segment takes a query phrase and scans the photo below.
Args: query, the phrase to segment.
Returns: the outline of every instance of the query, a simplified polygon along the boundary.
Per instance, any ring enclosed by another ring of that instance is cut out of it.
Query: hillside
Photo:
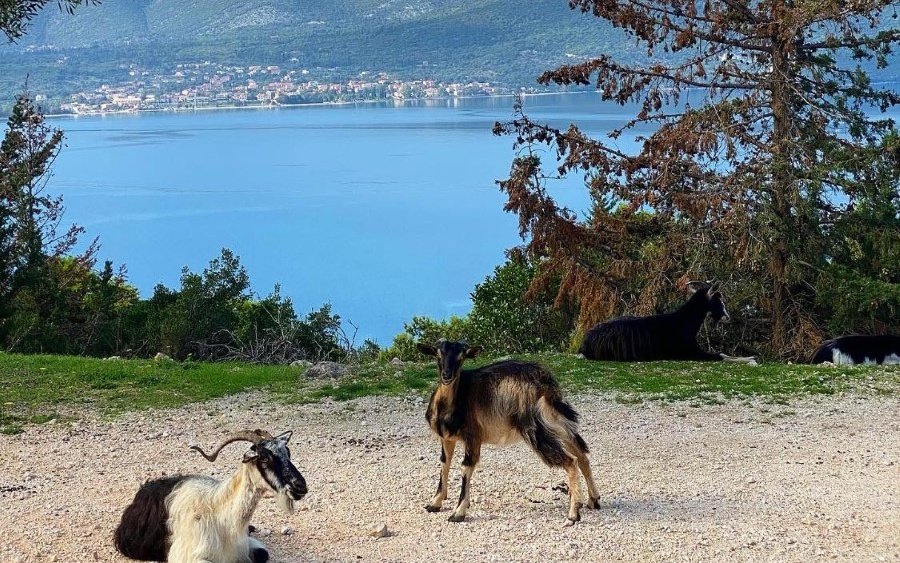
[[[502,0],[336,0],[330,3],[307,0],[263,0],[184,3],[178,0],[139,0],[82,7],[73,17],[48,7],[34,22],[27,36],[17,45],[0,47],[0,92],[8,100],[30,74],[31,88],[53,97],[80,87],[90,88],[105,82],[122,82],[131,63],[154,69],[169,69],[178,64],[209,60],[224,64],[269,65],[295,63],[307,69],[327,69],[332,77],[349,78],[363,71],[387,72],[399,78],[428,78],[447,81],[487,81],[511,86],[532,85],[539,72],[564,61],[605,52],[628,54],[620,33],[613,32],[602,22],[570,11],[563,0],[535,0],[524,4]]]
[[[562,63],[607,53],[626,63],[646,56],[622,31],[612,28],[607,22],[570,10],[565,0],[531,0],[523,3],[506,0],[250,0],[193,1],[169,0],[108,0],[97,6],[83,6],[73,15],[60,12],[52,2],[32,23],[28,34],[16,45],[0,45],[0,106],[7,108],[28,77],[30,91],[46,97],[44,105],[51,108],[75,92],[92,90],[103,84],[117,85],[130,81],[135,67],[156,76],[172,73],[176,65],[210,62],[222,65],[277,65],[310,71],[310,80],[343,81],[365,72],[384,72],[399,80],[429,79],[444,82],[485,82],[513,88],[535,85],[536,75]],[[900,80],[900,66],[893,64],[884,70],[869,69],[876,81]]]

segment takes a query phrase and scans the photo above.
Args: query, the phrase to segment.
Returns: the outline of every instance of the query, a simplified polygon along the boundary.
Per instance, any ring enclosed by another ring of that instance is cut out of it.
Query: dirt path
[[[563,472],[546,468],[521,444],[502,449],[486,447],[473,486],[473,506],[468,523],[446,523],[448,511],[428,515],[422,507],[433,491],[438,469],[438,447],[425,428],[421,399],[382,398],[304,406],[271,406],[257,393],[175,410],[125,415],[114,422],[82,422],[72,426],[42,425],[17,436],[0,436],[0,561],[120,561],[109,541],[119,515],[142,480],[174,472],[205,472],[222,477],[234,467],[242,450],[237,446],[213,465],[186,450],[189,442],[211,445],[227,431],[242,428],[294,429],[293,452],[312,491],[294,517],[279,513],[265,499],[253,522],[273,532],[263,539],[277,561],[542,561],[653,560],[900,561],[900,401],[896,398],[849,398],[813,400],[794,406],[728,404],[695,408],[685,404],[620,405],[606,398],[582,396],[573,401],[580,411],[604,505],[600,511],[583,511],[583,522],[564,529],[565,497],[553,487],[565,481]],[[370,524],[384,522],[392,536],[377,540],[366,535]]]

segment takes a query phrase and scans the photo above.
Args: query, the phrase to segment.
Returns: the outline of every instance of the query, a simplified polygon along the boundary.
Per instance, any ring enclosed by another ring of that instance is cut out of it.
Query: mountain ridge
[[[25,82],[57,102],[73,92],[126,81],[130,65],[170,73],[178,65],[209,61],[232,65],[286,65],[307,69],[324,69],[316,79],[347,80],[365,72],[385,72],[398,79],[431,79],[447,82],[486,82],[516,88],[535,85],[536,76],[565,62],[606,54],[624,63],[646,62],[646,54],[628,34],[600,19],[571,10],[565,0],[360,0],[222,0],[215,2],[208,0],[107,0],[98,6],[80,6],[72,16],[49,6],[38,15],[19,44],[0,46],[0,103],[9,103]],[[893,67],[872,73],[875,80],[899,80],[900,68]]]

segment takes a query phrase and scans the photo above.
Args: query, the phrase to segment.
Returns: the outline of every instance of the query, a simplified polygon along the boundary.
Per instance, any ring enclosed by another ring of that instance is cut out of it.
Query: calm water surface
[[[55,124],[66,131],[66,146],[57,162],[49,189],[66,197],[67,219],[85,226],[89,237],[101,236],[101,258],[127,265],[129,280],[147,297],[158,282],[176,288],[183,265],[199,272],[224,246],[234,250],[248,269],[256,293],[267,294],[278,281],[301,313],[330,301],[336,312],[360,327],[359,335],[386,343],[415,314],[443,317],[468,312],[470,290],[503,261],[505,250],[519,243],[516,218],[502,211],[504,199],[494,183],[508,172],[513,153],[511,139],[491,136],[492,123],[512,117],[512,99],[499,98],[396,107],[358,106],[315,107],[259,111],[232,111],[59,119]],[[529,97],[525,104],[531,116],[563,125],[573,120],[591,131],[605,130],[622,121],[618,108],[604,108],[593,95]],[[575,180],[552,190],[569,206],[581,212],[587,205],[586,195]]]

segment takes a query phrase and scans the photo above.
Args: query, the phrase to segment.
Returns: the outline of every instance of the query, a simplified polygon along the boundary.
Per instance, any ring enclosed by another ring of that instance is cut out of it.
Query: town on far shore
[[[386,72],[361,72],[351,79],[338,78],[337,69],[288,69],[278,65],[235,66],[206,61],[201,63],[179,64],[169,71],[162,73],[132,65],[127,69],[130,79],[117,84],[105,83],[92,90],[72,93],[59,106],[59,112],[77,115],[145,111],[186,110],[209,108],[280,106],[378,101],[396,101],[506,95],[532,91],[477,81],[447,83],[432,79],[399,79]]]

